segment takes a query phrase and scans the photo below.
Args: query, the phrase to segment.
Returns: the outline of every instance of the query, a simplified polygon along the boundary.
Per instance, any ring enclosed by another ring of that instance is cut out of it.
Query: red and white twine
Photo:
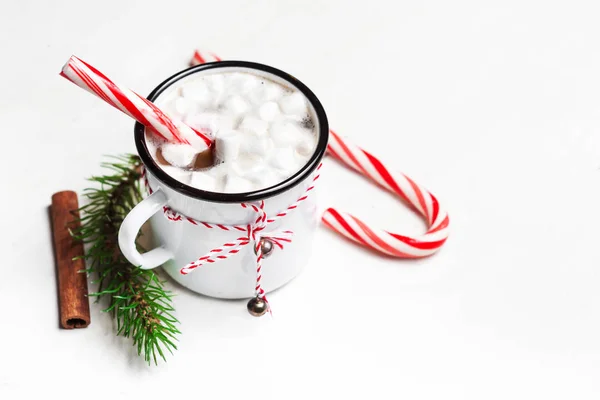
[[[163,206],[163,212],[166,218],[174,222],[186,222],[198,226],[202,226],[208,229],[220,229],[226,231],[243,232],[243,235],[230,242],[225,243],[219,247],[212,249],[208,253],[180,269],[181,274],[186,275],[199,267],[226,259],[236,254],[245,246],[252,242],[256,256],[256,274],[255,295],[268,303],[265,292],[261,285],[262,275],[262,264],[263,256],[262,252],[261,239],[266,239],[283,251],[284,243],[291,243],[293,234],[292,230],[267,230],[268,226],[293,211],[301,203],[307,199],[310,193],[315,187],[315,183],[319,179],[321,164],[319,164],[311,183],[304,192],[302,196],[284,210],[271,217],[264,211],[265,202],[261,201],[256,204],[250,203],[240,203],[241,207],[252,210],[256,215],[252,223],[244,225],[229,225],[208,223],[185,216],[167,206]],[[153,193],[144,168],[142,174],[146,189],[149,194]]]

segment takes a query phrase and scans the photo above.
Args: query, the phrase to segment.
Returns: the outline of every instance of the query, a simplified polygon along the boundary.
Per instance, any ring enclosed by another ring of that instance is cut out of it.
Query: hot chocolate
[[[219,72],[209,71],[192,75],[179,81],[159,96],[155,102],[162,110],[212,138],[215,146],[210,152],[202,152],[191,145],[168,143],[147,131],[146,138],[148,148],[156,163],[168,174],[182,183],[205,191],[228,193],[242,193],[263,189],[274,185],[290,177],[305,165],[315,150],[317,139],[314,112],[303,94],[288,83],[267,75],[259,75],[254,71],[226,67]]]

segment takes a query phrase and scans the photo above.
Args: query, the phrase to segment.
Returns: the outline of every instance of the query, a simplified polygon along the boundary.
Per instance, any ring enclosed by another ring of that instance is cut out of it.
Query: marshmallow
[[[167,95],[165,95],[160,107],[163,112],[169,116],[175,118],[181,118],[182,114],[181,109],[181,104],[178,108],[178,101],[180,98],[179,94],[180,90],[176,90]]]
[[[265,82],[265,84],[263,90],[263,101],[276,101],[284,95],[284,90],[280,85],[270,82]]]
[[[231,164],[229,163],[218,163],[220,164],[216,164],[212,167],[204,170],[204,172],[205,172],[214,177],[218,179],[223,176],[227,174],[230,169]]]
[[[220,132],[216,137],[214,146],[216,162],[218,163],[226,161],[235,160],[238,156],[242,139],[241,133],[233,130],[228,131]]]
[[[254,154],[258,156],[264,157],[268,157],[275,147],[273,142],[271,138],[265,137],[260,137],[245,135],[240,148],[242,152],[247,153]]]
[[[226,79],[226,84],[228,91],[244,95],[256,90],[260,83],[259,79],[255,76],[245,73],[231,73]]]
[[[262,136],[266,135],[269,127],[269,124],[265,121],[253,116],[245,116],[242,120],[239,126],[239,129],[244,132],[251,134],[251,135]]]
[[[223,109],[231,115],[236,116],[236,117],[247,112],[250,108],[250,106],[246,100],[242,96],[235,94],[227,98],[223,104]]]
[[[187,113],[192,112],[195,107],[195,103],[191,100],[187,98],[183,97],[179,97],[175,99],[174,104],[174,108],[176,112],[180,115],[184,115]]]
[[[198,151],[193,147],[189,145],[185,144],[169,143],[165,143],[161,148],[161,153],[163,158],[171,165],[176,167],[185,168],[191,165],[195,158]]]
[[[242,176],[246,179],[250,181],[258,188],[265,188],[273,186],[282,181],[279,174],[272,169],[262,165],[247,172]]]
[[[277,120],[271,124],[270,129],[270,135],[274,142],[277,147],[294,146],[301,141],[303,135],[300,127],[295,122],[284,120]]]
[[[237,119],[225,116],[221,116],[218,120],[217,129],[217,133],[221,130],[229,130],[234,129],[237,125]]]
[[[237,175],[229,172],[225,180],[225,184],[223,190],[227,193],[242,193],[251,191],[255,190],[252,182]]]
[[[217,186],[217,177],[213,176],[205,171],[195,171],[190,174],[189,185],[202,190],[209,191],[215,191]]]
[[[298,170],[299,166],[298,160],[295,154],[295,149],[288,147],[284,148],[276,149],[271,155],[268,162],[272,166],[282,171],[288,172],[288,177]]]
[[[314,151],[315,148],[314,141],[305,140],[301,140],[296,146],[295,150],[297,154],[298,157],[304,157],[306,158],[311,156]]]
[[[176,180],[184,184],[189,184],[191,173],[190,171],[175,167],[166,165],[161,165],[160,167],[163,171]]]
[[[261,82],[260,86],[248,94],[248,97],[254,105],[260,105],[266,102],[279,100],[285,92],[283,88],[279,85],[267,80]]]
[[[209,132],[210,135],[215,136],[220,132],[230,130],[234,128],[236,124],[236,119],[216,113],[208,112],[198,114],[188,114],[183,118],[183,122],[196,129],[205,132]]]
[[[282,97],[279,101],[279,106],[283,112],[283,113],[301,118],[305,116],[307,112],[306,103],[304,95],[300,92],[293,92]]]
[[[176,124],[183,122],[208,135],[214,140],[214,147],[207,149],[203,140],[194,134],[185,135],[190,145],[159,142],[153,144],[153,156],[163,169],[174,179],[202,190],[215,192],[242,193],[273,186],[287,179],[299,170],[314,152],[316,143],[315,126],[309,118],[308,102],[303,94],[266,78],[243,72],[210,73],[184,80],[183,84],[161,97],[159,106],[174,118]]]
[[[224,187],[225,181],[227,177],[231,172],[232,168],[230,162],[225,162],[216,165],[201,172],[204,172],[215,179],[215,192],[222,192]]]
[[[261,105],[258,111],[260,118],[264,121],[270,122],[274,120],[280,113],[279,106],[276,102],[272,101],[265,103]]]
[[[301,129],[300,131],[302,134],[300,140],[296,144],[295,150],[298,156],[306,158],[311,156],[315,149],[316,139],[312,132],[306,129]]]
[[[195,81],[191,81],[182,87],[181,92],[182,97],[197,104],[201,108],[209,106],[214,96],[211,92],[208,85],[202,81],[199,80]]]
[[[211,89],[212,101],[212,107],[218,107],[226,95],[226,90],[225,77],[221,74],[214,74],[212,75],[207,75],[205,78],[209,88]]]
[[[248,153],[242,153],[236,160],[230,163],[231,171],[240,176],[245,177],[253,174],[259,171],[265,167],[265,158],[260,156],[256,154]]]

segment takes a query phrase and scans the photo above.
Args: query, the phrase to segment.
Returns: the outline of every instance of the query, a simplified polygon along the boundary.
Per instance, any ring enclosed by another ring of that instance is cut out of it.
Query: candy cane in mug
[[[190,144],[199,151],[205,150],[211,146],[211,138],[204,133],[198,131],[181,122],[170,117],[145,98],[130,90],[117,85],[94,67],[75,56],[71,56],[61,71],[61,75],[78,86],[97,96],[106,102],[154,131],[167,141],[186,144]]]

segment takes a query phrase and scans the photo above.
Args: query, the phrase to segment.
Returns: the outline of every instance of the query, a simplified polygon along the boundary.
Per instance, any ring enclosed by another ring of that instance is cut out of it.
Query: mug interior
[[[172,92],[189,80],[196,78],[200,74],[205,75],[218,73],[235,72],[247,72],[273,81],[285,87],[298,89],[308,100],[310,113],[315,125],[314,130],[317,136],[317,142],[314,152],[305,165],[290,177],[272,186],[254,191],[241,193],[224,193],[207,191],[190,186],[176,180],[161,169],[150,154],[145,136],[145,128],[141,123],[136,123],[134,129],[137,150],[144,164],[151,174],[171,188],[182,194],[198,199],[216,202],[234,203],[254,201],[274,196],[292,188],[309,177],[319,164],[326,151],[329,132],[327,117],[321,104],[313,92],[301,82],[287,73],[269,66],[257,63],[242,61],[222,61],[195,66],[179,72],[164,81],[151,92],[147,99],[158,104]]]

